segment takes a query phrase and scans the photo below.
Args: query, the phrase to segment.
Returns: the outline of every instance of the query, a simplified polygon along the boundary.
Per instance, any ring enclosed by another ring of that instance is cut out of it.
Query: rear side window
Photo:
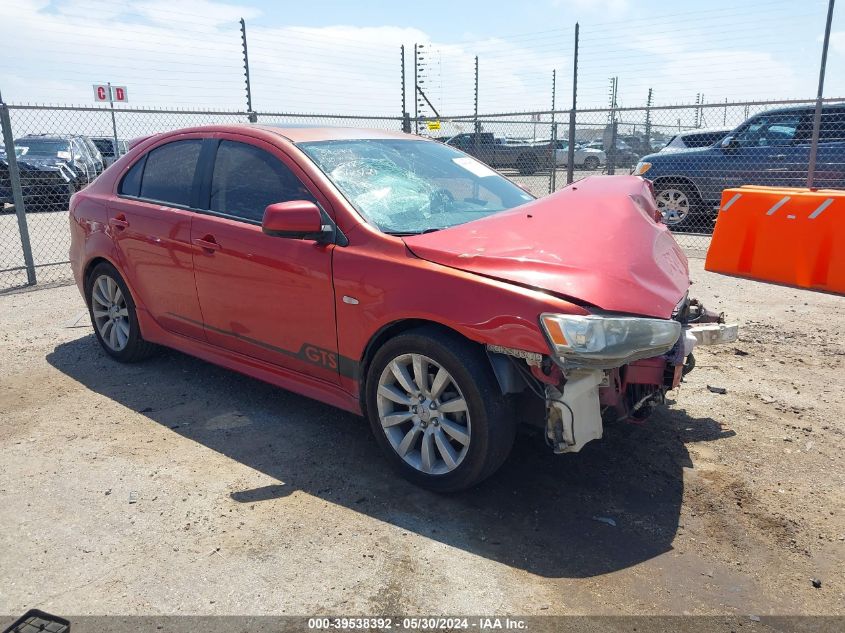
[[[845,111],[841,111],[825,112],[823,109],[821,119],[819,142],[845,142]]]
[[[141,181],[146,156],[142,158],[135,163],[126,174],[120,184],[119,189],[119,194],[124,196],[139,197],[140,193]]]
[[[210,203],[210,210],[256,222],[261,222],[266,207],[271,204],[295,200],[315,200],[297,177],[279,160],[264,150],[247,144],[225,140],[220,143],[216,157],[212,180]]]
[[[173,141],[151,151],[147,156],[140,185],[140,198],[159,201],[178,206],[191,206],[193,184],[196,167],[202,143],[200,139]]]

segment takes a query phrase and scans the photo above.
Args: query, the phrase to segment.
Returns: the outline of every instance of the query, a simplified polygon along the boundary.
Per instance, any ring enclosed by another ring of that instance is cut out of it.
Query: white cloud
[[[425,44],[424,90],[442,115],[472,114],[474,58],[478,54],[480,79],[479,112],[524,111],[551,107],[551,69],[558,69],[557,105],[563,109],[571,100],[571,35],[546,30],[536,39],[527,36],[467,38],[458,42],[441,42],[420,29],[388,25],[361,27],[348,25],[267,27],[256,9],[215,0],[189,0],[177,4],[168,0],[65,0],[52,4],[43,0],[24,0],[14,3],[0,1],[0,20],[7,28],[0,67],[3,96],[11,102],[92,103],[91,84],[108,81],[128,85],[132,104],[180,107],[245,108],[245,101],[238,18],[247,18],[254,107],[261,111],[396,115],[400,114],[399,46],[405,44],[407,108],[413,114],[413,43]],[[654,33],[626,28],[621,20],[616,31],[583,29],[579,84],[579,106],[600,107],[607,103],[607,76],[620,76],[620,105],[643,105],[649,88],[654,88],[656,104],[691,102],[699,92],[712,101],[807,96],[815,93],[816,62],[754,49],[753,43],[743,44],[747,50],[721,50],[711,41],[708,29],[686,29],[681,36],[666,25]],[[558,5],[607,13],[628,11],[629,2],[614,0],[559,0]],[[828,95],[843,87],[834,69],[845,47],[845,32],[833,33]]]
[[[831,32],[830,39],[830,50],[837,54],[845,56],[845,31],[839,31],[837,32]]]

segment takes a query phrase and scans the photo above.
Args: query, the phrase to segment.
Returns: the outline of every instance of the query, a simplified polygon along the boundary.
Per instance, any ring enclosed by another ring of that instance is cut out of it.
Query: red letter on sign
[[[98,99],[103,101],[107,99],[106,93],[106,89],[102,86],[98,86],[97,89],[97,95]]]
[[[116,97],[115,100],[120,102],[125,100],[125,94],[123,88],[117,87],[115,90]]]

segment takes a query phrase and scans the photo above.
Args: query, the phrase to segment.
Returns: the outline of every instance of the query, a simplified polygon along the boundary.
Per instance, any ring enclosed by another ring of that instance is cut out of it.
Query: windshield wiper
[[[387,234],[393,236],[411,236],[423,234],[430,233],[442,230],[443,227],[433,227],[418,231],[383,231]]]

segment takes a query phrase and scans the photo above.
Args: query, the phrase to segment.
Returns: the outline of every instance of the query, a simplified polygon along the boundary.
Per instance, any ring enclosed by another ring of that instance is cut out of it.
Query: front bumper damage
[[[666,392],[679,386],[683,375],[691,371],[694,365],[693,351],[696,346],[733,343],[738,339],[738,323],[724,323],[724,315],[710,312],[694,301],[688,303],[681,318],[683,326],[682,333],[673,349],[661,356],[639,360],[614,369],[578,369],[560,373],[558,381],[544,380],[546,404],[545,434],[547,442],[555,453],[579,452],[588,442],[602,437],[604,417],[643,423],[655,406],[664,404]],[[535,369],[534,376],[540,377]]]
[[[737,341],[738,337],[738,324],[712,323],[712,324],[693,326],[688,328],[686,332],[690,335],[695,338],[697,345],[710,345],[731,343]]]

